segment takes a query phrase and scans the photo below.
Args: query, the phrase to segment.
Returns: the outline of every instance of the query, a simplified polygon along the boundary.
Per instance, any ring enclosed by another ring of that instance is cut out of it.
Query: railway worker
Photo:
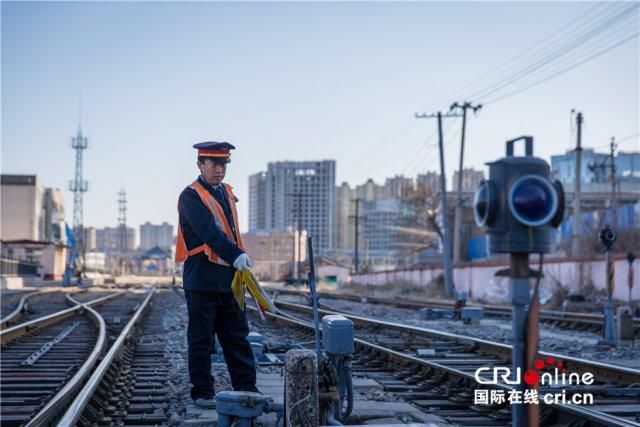
[[[240,309],[231,291],[231,285],[235,272],[250,267],[250,261],[243,249],[236,208],[237,200],[229,184],[223,182],[230,159],[230,151],[236,147],[226,142],[203,142],[193,145],[198,150],[197,165],[201,173],[196,180],[182,191],[178,200],[179,223],[176,247],[176,261],[184,261],[183,281],[189,319],[187,335],[189,375],[192,386],[191,395],[197,406],[206,409],[215,408],[214,378],[211,374],[211,354],[213,347],[214,333],[219,338],[234,390],[257,392],[255,362],[251,346],[247,339],[249,331],[245,312]]]

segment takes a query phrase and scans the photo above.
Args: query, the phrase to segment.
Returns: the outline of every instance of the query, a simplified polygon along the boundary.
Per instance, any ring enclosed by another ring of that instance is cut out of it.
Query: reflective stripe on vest
[[[232,192],[232,187],[227,184],[222,184],[227,196],[231,210],[233,223],[237,238],[233,234],[222,207],[218,202],[204,187],[197,179],[189,187],[195,190],[203,203],[208,209],[212,215],[216,226],[222,230],[227,237],[238,245],[240,249],[244,250],[241,237],[239,232],[237,211],[235,204],[235,197]],[[180,263],[190,256],[203,252],[208,256],[209,261],[219,264],[228,266],[229,264],[223,260],[205,243],[190,250],[187,249],[182,230],[182,227],[178,223],[178,234],[176,242],[176,251],[175,260]]]

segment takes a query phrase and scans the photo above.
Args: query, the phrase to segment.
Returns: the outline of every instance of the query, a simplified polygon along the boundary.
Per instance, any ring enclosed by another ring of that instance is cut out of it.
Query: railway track
[[[167,411],[170,393],[168,381],[169,365],[164,356],[164,350],[166,338],[162,325],[163,312],[166,307],[160,308],[150,302],[154,294],[150,292],[134,315],[122,330],[103,359],[59,421],[61,425],[159,425],[168,423]]]
[[[604,321],[604,316],[600,314],[551,310],[540,310],[539,317],[541,322],[565,329],[601,332]],[[390,298],[355,295],[351,294],[340,294],[324,292],[318,292],[319,297],[325,299],[334,299],[388,306],[416,310],[427,307],[434,308],[452,308],[456,305],[453,301],[434,300],[430,299],[420,300],[397,298]],[[482,307],[485,316],[501,319],[511,319],[511,307],[480,304],[467,304],[468,307]],[[286,295],[297,295],[309,298],[309,292],[286,289],[270,289],[271,291]],[[634,335],[640,337],[640,318],[633,317]]]
[[[464,425],[507,425],[510,421],[510,412],[507,403],[488,405],[473,405],[474,390],[501,390],[507,394],[511,386],[500,382],[494,385],[479,385],[474,375],[477,369],[483,367],[509,367],[511,349],[508,345],[426,329],[391,323],[349,314],[322,310],[321,314],[342,314],[354,322],[356,333],[356,359],[352,370],[358,375],[365,375],[381,383],[385,389],[411,402],[426,413],[437,415],[455,424]],[[541,405],[541,425],[591,425],[640,426],[640,371],[622,367],[541,352],[540,357],[561,360],[569,372],[592,373],[597,381],[588,386],[567,386],[567,396],[590,392],[594,398],[593,405],[583,405],[556,403]],[[297,304],[277,302],[282,314],[270,316],[277,322],[289,325],[310,338],[313,332],[310,320],[311,308]]]
[[[129,293],[119,291],[84,302],[76,299],[70,294],[65,295],[67,302],[73,306],[19,324],[1,331],[2,357],[0,368],[2,384],[1,395],[2,399],[1,416],[3,426],[24,425],[53,425],[76,394],[104,351],[110,346],[111,336],[117,336],[128,320],[137,313],[145,295]]]
[[[132,293],[117,292],[87,301],[91,294],[78,294],[69,300],[73,307],[2,330],[2,425],[125,425],[138,424],[155,425],[172,423],[168,416],[172,397],[168,378],[170,367],[164,357],[166,334],[162,327],[162,316],[171,306],[164,306],[158,293]],[[481,366],[509,367],[510,349],[508,345],[341,313],[355,322],[356,350],[352,371],[356,377],[375,379],[394,400],[385,403],[398,407],[409,406],[415,410],[403,422],[430,422],[436,418],[458,425],[507,426],[510,422],[509,404],[473,405],[475,390],[511,390],[508,384],[481,385],[475,380],[474,371]],[[556,404],[541,405],[542,425],[619,426],[640,426],[640,371],[551,354],[541,353],[542,358],[552,357],[562,360],[569,372],[592,372],[597,380],[593,385],[570,388],[569,394],[589,391],[594,397],[594,405]],[[311,309],[304,305],[278,302],[282,314],[271,316],[269,322],[255,322],[261,330],[286,339],[291,348],[312,341]],[[353,422],[365,422],[365,418],[354,418]]]
[[[1,298],[0,305],[0,318],[4,318],[15,309],[22,297],[31,292],[27,290],[12,290],[10,291],[1,291],[0,294]]]
[[[37,312],[41,312],[44,314],[54,312],[58,309],[64,308],[68,305],[64,299],[64,293],[57,290],[50,289],[46,290],[18,292],[2,295],[2,313],[3,317],[0,320],[0,328],[4,328],[21,320],[24,321],[37,317]],[[47,306],[47,302],[52,302],[51,307]]]

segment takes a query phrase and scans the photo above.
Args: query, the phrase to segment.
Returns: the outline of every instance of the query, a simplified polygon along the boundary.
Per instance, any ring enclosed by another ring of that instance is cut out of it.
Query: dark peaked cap
[[[198,150],[198,157],[208,157],[213,158],[228,159],[230,156],[230,150],[235,149],[235,146],[227,142],[222,142],[208,141],[199,143],[193,145],[193,149],[194,148]]]

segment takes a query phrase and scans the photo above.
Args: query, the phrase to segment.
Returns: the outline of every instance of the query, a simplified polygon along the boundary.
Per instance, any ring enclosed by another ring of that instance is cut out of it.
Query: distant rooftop
[[[21,175],[5,174],[1,174],[1,185],[35,185],[37,180],[36,175]]]

